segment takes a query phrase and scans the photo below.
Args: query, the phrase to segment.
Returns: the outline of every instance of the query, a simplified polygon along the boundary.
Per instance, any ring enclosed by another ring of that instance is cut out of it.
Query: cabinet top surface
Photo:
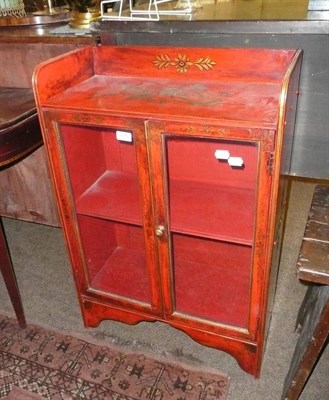
[[[276,126],[280,104],[280,97],[285,84],[285,77],[295,55],[295,51],[235,49],[157,48],[148,47],[135,48],[89,47],[55,59],[42,65],[35,75],[40,94],[41,105],[51,108],[92,112],[102,112],[150,118],[182,117],[236,121],[252,121],[257,125],[272,127]],[[52,75],[53,82],[48,81]]]
[[[161,117],[170,116],[213,119],[225,119],[235,121],[254,121],[263,124],[275,124],[277,118],[278,100],[280,88],[277,84],[254,84],[195,81],[191,83],[184,81],[177,81],[166,79],[94,76],[77,86],[54,98],[49,102],[47,106],[71,109],[73,103],[75,109],[110,113],[121,114],[139,117]]]

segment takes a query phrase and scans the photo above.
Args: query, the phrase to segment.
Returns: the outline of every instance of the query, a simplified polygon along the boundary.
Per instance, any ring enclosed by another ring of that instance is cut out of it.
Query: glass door
[[[175,312],[185,314],[198,318],[241,327],[247,327],[249,316],[255,210],[255,201],[257,182],[257,146],[253,143],[215,139],[196,138],[175,136],[167,136],[165,140],[166,176],[168,188],[170,239],[171,237],[172,277]]]
[[[121,302],[131,301],[132,303],[147,306],[157,306],[156,301],[157,294],[152,293],[152,287],[156,286],[157,275],[154,271],[154,257],[146,253],[145,234],[145,221],[143,215],[148,206],[146,202],[148,187],[142,189],[147,193],[141,196],[142,187],[140,181],[137,158],[138,151],[147,152],[140,147],[137,151],[136,140],[133,131],[128,129],[91,127],[61,124],[60,133],[75,207],[80,240],[83,253],[85,274],[88,291]]]
[[[169,318],[189,321],[189,323],[219,325],[248,330],[251,310],[254,244],[259,162],[259,142],[243,140],[238,138],[226,139],[220,138],[215,133],[211,136],[190,135],[187,128],[182,132],[157,128],[149,129],[153,135],[151,148],[152,167],[162,171],[163,179],[157,190],[157,206],[157,212],[159,227],[163,223],[166,233],[158,240],[162,263],[161,267],[165,291],[164,297]],[[164,260],[166,252],[168,261]]]

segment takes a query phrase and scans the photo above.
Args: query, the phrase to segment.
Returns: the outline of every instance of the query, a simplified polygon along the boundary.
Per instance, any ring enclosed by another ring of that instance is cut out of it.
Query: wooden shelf
[[[198,236],[248,245],[252,245],[254,221],[254,194],[252,190],[229,187],[216,186],[199,182],[172,181],[170,193],[170,225],[173,232]],[[142,225],[141,214],[139,207],[139,189],[136,176],[117,172],[106,171],[100,178],[83,193],[76,202],[77,213],[85,215],[99,217],[131,224]]]
[[[141,212],[139,206],[139,189],[136,175],[122,173],[115,171],[105,171],[76,201],[77,212],[81,214],[104,218],[133,224],[142,225]]]
[[[173,232],[199,236],[248,245],[252,245],[255,213],[254,207],[255,201],[255,195],[253,190],[226,187],[211,185],[199,182],[172,181],[170,193],[170,214],[171,216],[170,225]]]

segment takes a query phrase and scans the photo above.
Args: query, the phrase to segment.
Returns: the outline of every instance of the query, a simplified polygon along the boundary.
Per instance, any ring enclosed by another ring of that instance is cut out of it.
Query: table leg
[[[283,391],[282,400],[297,400],[301,393],[313,368],[328,337],[329,331],[329,286],[323,285],[324,286],[315,285],[310,287],[306,294],[309,298],[304,299],[302,307],[302,317],[299,315],[302,320],[301,334],[297,343],[289,371],[286,378]]]
[[[314,305],[316,302],[317,298],[318,290],[315,290],[314,284],[309,284],[302,303],[300,307],[296,321],[295,330],[299,333],[301,333],[302,328],[309,315],[309,309],[313,309]]]
[[[2,225],[1,218],[0,219],[0,269],[12,303],[21,329],[26,327],[26,322],[25,318],[21,299],[14,270],[12,264]]]

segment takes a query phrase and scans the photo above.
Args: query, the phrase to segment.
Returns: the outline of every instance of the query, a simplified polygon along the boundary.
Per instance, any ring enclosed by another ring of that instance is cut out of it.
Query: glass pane
[[[258,149],[257,144],[225,140],[166,136],[166,143],[172,259],[172,277],[176,311],[200,318],[241,327],[247,327],[249,314],[251,274],[255,213],[255,201],[257,182]]]
[[[140,199],[135,148],[132,133],[128,132],[118,138],[116,130],[91,127],[79,127],[65,125],[61,127],[61,132],[79,224],[81,241],[85,258],[86,271],[89,287],[109,294],[147,303],[151,302],[150,288],[146,263],[144,235],[140,205]]]
[[[248,322],[249,310],[250,271],[252,251],[250,246],[240,245],[222,242],[210,239],[200,238],[177,234],[172,234],[174,269],[174,280],[175,310],[187,314],[200,318],[246,328]]]
[[[114,295],[132,299],[146,303],[150,303],[150,294],[145,255],[145,250],[143,230],[141,227],[82,215],[78,216],[81,235],[87,267],[90,287]]]

